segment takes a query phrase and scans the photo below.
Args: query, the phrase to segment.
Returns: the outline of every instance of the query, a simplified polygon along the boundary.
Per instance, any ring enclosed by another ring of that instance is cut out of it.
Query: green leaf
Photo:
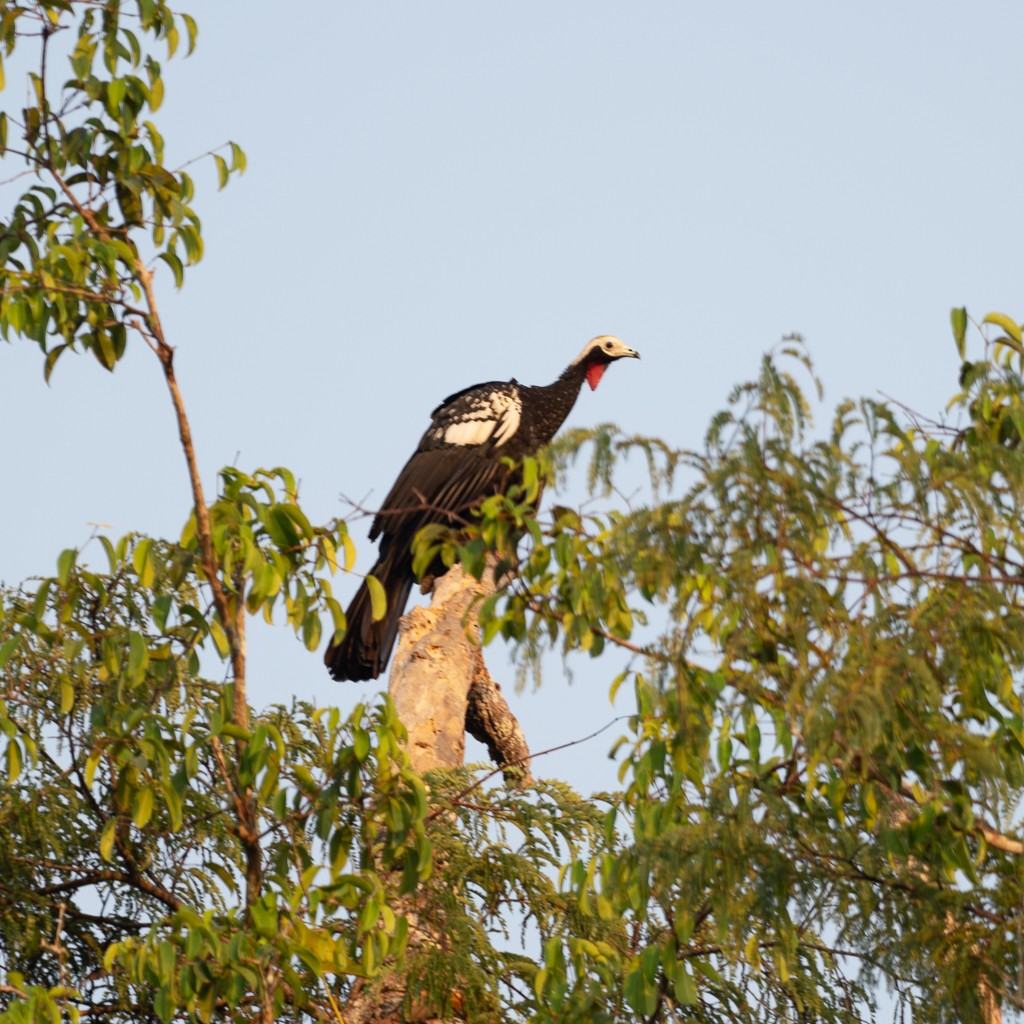
[[[17,740],[11,738],[8,743],[6,753],[8,781],[8,785],[13,785],[21,773],[23,765],[22,753],[20,745]]]
[[[136,631],[131,631],[129,635],[129,655],[127,665],[127,673],[130,681],[134,683],[141,682],[149,662],[149,654],[147,645],[144,637]]]
[[[675,1000],[682,1006],[696,1006],[698,999],[697,990],[694,980],[683,963],[678,963],[676,967],[674,981]]]
[[[177,49],[179,41],[179,32],[171,20],[166,26],[165,35],[165,39],[167,46],[168,59],[174,56]]]
[[[314,651],[319,649],[322,632],[322,626],[318,612],[311,611],[304,618],[302,624],[302,635],[304,644],[307,650]]]
[[[112,971],[118,955],[121,952],[120,943],[114,943],[108,947],[103,956],[102,962],[105,971],[109,973]]]
[[[114,843],[117,824],[116,818],[111,818],[105,824],[102,831],[99,846],[99,852],[102,860],[108,863],[112,862],[112,854]]]
[[[115,571],[119,562],[119,558],[114,546],[110,539],[104,535],[100,535],[98,539],[106,554],[108,559],[108,563],[111,573]]]
[[[112,372],[116,365],[118,357],[114,340],[109,331],[99,327],[92,335],[91,344],[91,350],[98,361],[107,370]]]
[[[535,502],[537,498],[539,490],[539,469],[537,460],[535,458],[527,457],[523,459],[522,468],[522,478],[525,500],[531,503]]]
[[[385,618],[387,602],[385,591],[381,583],[372,575],[367,575],[365,579],[371,602],[371,613],[373,621],[379,621]]]
[[[167,622],[172,608],[173,602],[171,596],[166,594],[158,597],[153,601],[152,610],[152,618],[154,623],[162,634],[167,632]]]
[[[997,312],[987,314],[982,322],[986,323],[990,323],[1001,327],[1011,339],[1016,342],[1019,347],[1022,343],[1022,339],[1021,328],[1013,319],[1006,315]]]
[[[142,56],[142,51],[141,46],[136,35],[128,29],[124,28],[121,31],[122,40],[127,43],[130,53],[130,60],[133,67],[138,67],[141,62]]]
[[[951,311],[951,322],[958,354],[961,360],[965,359],[966,343],[966,330],[968,321],[966,307],[954,307]]]
[[[213,641],[218,654],[223,659],[227,659],[230,653],[230,645],[223,627],[218,618],[211,618],[208,623],[209,633]]]
[[[77,550],[73,548],[63,550],[57,561],[58,570],[57,579],[62,588],[66,588],[71,573],[75,566],[77,555]]]
[[[132,557],[132,562],[139,579],[140,585],[147,589],[152,588],[155,579],[155,567],[152,552],[152,539],[143,537],[135,546]]]
[[[289,514],[287,505],[275,504],[269,511],[267,519],[267,528],[271,538],[279,549],[286,552],[298,546],[300,542],[300,535],[292,518]]]
[[[353,733],[353,748],[356,759],[361,763],[365,761],[369,754],[371,745],[369,733],[364,729],[357,727]]]
[[[296,765],[293,770],[294,777],[300,789],[309,794],[315,794],[319,793],[321,788],[309,771],[304,765]]]
[[[198,34],[198,29],[195,21],[189,14],[180,14],[186,29],[187,45],[186,55],[191,55],[195,47]]]
[[[486,558],[487,552],[485,543],[479,538],[475,538],[466,544],[458,546],[458,553],[460,561],[468,573],[478,580],[482,578],[486,567]]]
[[[154,794],[152,789],[147,787],[137,792],[132,812],[132,820],[136,827],[142,829],[151,819],[154,807]]]
[[[107,108],[113,117],[117,117],[119,113],[119,109],[125,98],[127,86],[126,80],[122,78],[114,78],[106,85],[107,104]]]
[[[230,142],[229,146],[231,154],[231,170],[240,173],[244,173],[247,167],[247,160],[244,151],[235,142]]]
[[[226,160],[218,154],[213,154],[213,158],[216,166],[218,178],[218,189],[222,189],[227,185],[229,178],[229,168]]]
[[[158,74],[151,80],[149,99],[149,106],[152,111],[156,111],[162,106],[165,91],[162,77]]]
[[[70,346],[66,344],[61,344],[52,347],[48,352],[44,364],[44,380],[49,383],[54,368],[59,359]]]
[[[174,277],[175,285],[178,289],[182,288],[184,281],[184,270],[182,262],[176,254],[170,250],[165,250],[159,254],[158,258],[162,260],[171,270]]]
[[[92,753],[87,757],[83,775],[87,787],[92,788],[94,782],[95,774],[102,756],[102,752],[98,751]]]
[[[6,325],[17,334],[23,334],[27,323],[27,304],[21,297],[15,294],[10,297],[6,304],[4,314]]]
[[[15,636],[8,639],[0,646],[0,670],[4,667],[11,656],[17,648],[19,644],[19,639]]]
[[[344,571],[351,572],[355,564],[357,555],[356,546],[346,531],[341,538],[344,550]]]
[[[278,916],[275,908],[269,908],[257,901],[250,905],[249,909],[257,932],[261,937],[269,939],[276,936],[278,931]]]
[[[648,1017],[652,1016],[657,1005],[658,999],[658,992],[654,985],[645,978],[643,970],[637,967],[627,974],[623,988],[623,995],[628,1005],[639,1014]]]

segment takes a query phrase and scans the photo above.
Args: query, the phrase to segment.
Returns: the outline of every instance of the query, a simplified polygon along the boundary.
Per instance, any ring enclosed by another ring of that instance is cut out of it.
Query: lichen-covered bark
[[[489,573],[483,581],[476,581],[457,566],[436,581],[430,607],[416,607],[403,619],[391,669],[389,691],[400,718],[408,732],[408,751],[414,768],[422,774],[436,768],[461,766],[464,760],[466,711],[469,690],[476,672],[476,621],[472,610],[474,603],[494,590]]]
[[[522,729],[507,703],[499,685],[491,676],[484,661],[481,649],[476,649],[477,661],[476,672],[469,690],[465,727],[467,732],[480,742],[485,744],[492,759],[502,770],[506,783],[522,787],[532,784],[529,750]]]
[[[422,773],[440,767],[459,767],[464,761],[466,731],[486,745],[493,760],[503,771],[507,781],[522,785],[530,781],[529,752],[521,728],[484,662],[475,612],[478,603],[495,589],[490,569],[479,582],[457,566],[436,582],[430,607],[417,607],[403,620],[392,666],[389,690],[399,715],[409,734],[408,747],[414,769]]]
[[[414,608],[402,621],[390,675],[389,692],[408,734],[408,751],[413,768],[420,773],[463,765],[466,731],[487,745],[490,755],[510,783],[524,785],[531,781],[528,749],[520,727],[498,686],[487,670],[479,643],[479,628],[475,611],[480,601],[495,590],[490,569],[480,582],[456,566],[435,583],[430,606]],[[458,1018],[437,1017],[437,1010],[406,990],[405,976],[396,972],[355,986],[343,1012],[346,1024],[403,1024],[414,1021],[424,1024],[453,1024]],[[395,912],[410,918],[410,954],[417,948],[444,948],[443,929],[421,918],[415,892],[392,905]],[[462,996],[453,990],[445,1002],[458,1009]]]

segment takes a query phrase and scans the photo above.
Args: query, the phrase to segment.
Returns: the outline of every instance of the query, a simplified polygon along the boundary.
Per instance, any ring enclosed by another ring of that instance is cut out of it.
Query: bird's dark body
[[[341,641],[328,647],[324,660],[334,679],[363,680],[378,677],[388,659],[413,581],[411,548],[417,532],[430,523],[464,523],[487,497],[506,491],[519,471],[506,460],[516,463],[551,441],[573,406],[585,379],[595,386],[605,367],[616,358],[637,354],[616,339],[603,337],[595,339],[551,386],[522,386],[516,381],[483,383],[451,395],[433,411],[430,424],[384,501],[370,528],[370,540],[381,539],[378,560],[370,573],[382,584],[387,600],[387,614],[379,621],[372,620],[369,590],[364,582],[346,613],[347,629]]]

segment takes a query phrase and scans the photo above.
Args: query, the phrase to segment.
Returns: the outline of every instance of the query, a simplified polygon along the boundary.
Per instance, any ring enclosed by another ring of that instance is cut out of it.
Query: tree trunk
[[[413,768],[422,775],[434,769],[457,768],[464,763],[466,730],[483,743],[509,783],[520,786],[530,784],[529,754],[521,728],[484,664],[475,607],[495,589],[491,565],[480,582],[456,566],[435,583],[430,607],[415,607],[402,621],[389,679],[389,693],[408,734],[408,752]],[[344,1011],[345,1024],[455,1024],[457,1018],[436,1016],[438,1010],[415,996],[409,1000],[403,975],[395,971],[373,981],[356,983]],[[415,955],[415,948],[438,947],[445,938],[419,911],[422,905],[414,893],[391,904],[396,913],[409,918],[409,955]],[[461,1004],[461,994],[451,991],[448,1002],[456,1008]]]
[[[477,604],[495,591],[491,564],[480,582],[456,566],[436,582],[430,608],[416,607],[403,619],[391,671],[389,691],[409,735],[408,750],[414,769],[422,774],[436,768],[453,768],[463,765],[466,731],[487,745],[492,758],[503,771],[507,781],[525,785],[531,781],[528,749],[519,725],[496,683],[488,672],[479,643],[479,627],[476,614]]]

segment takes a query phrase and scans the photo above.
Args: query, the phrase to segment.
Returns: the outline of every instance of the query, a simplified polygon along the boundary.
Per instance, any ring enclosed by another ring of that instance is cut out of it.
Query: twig
[[[541,757],[588,742],[606,731],[617,723],[628,719],[633,716],[624,715],[616,717],[589,735],[554,746],[494,769],[481,777],[472,784],[453,796],[449,802],[450,806],[456,805],[461,801],[499,773],[504,771],[518,763],[522,763],[527,760]],[[448,807],[438,807],[427,815],[425,822],[428,823],[448,811]]]

